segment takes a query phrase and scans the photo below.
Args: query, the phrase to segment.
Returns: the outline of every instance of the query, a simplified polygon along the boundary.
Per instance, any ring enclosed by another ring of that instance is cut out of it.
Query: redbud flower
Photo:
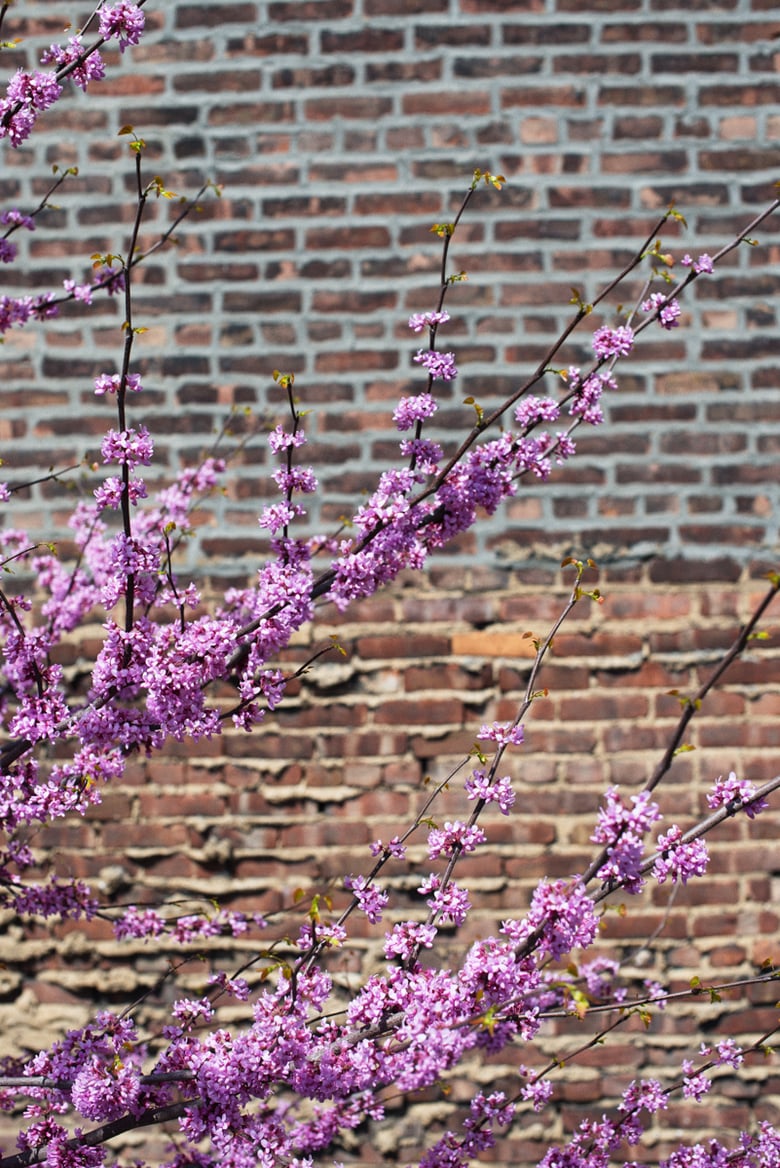
[[[714,269],[712,258],[706,253],[702,254],[694,261],[690,254],[685,254],[681,261],[682,265],[688,267],[692,266],[695,273],[700,274],[704,273],[711,274]]]
[[[713,809],[736,804],[740,804],[747,815],[751,819],[769,806],[768,802],[764,799],[756,798],[756,788],[754,784],[745,780],[739,780],[734,772],[730,772],[726,780],[721,776],[716,780],[711,791],[706,797],[709,807]]]
[[[82,90],[86,90],[90,81],[101,79],[105,76],[105,65],[99,52],[93,52],[72,69],[69,75],[72,79]],[[59,66],[73,65],[85,50],[80,36],[75,36],[69,39],[67,49],[54,43],[42,55],[41,59],[43,63],[55,63]]]
[[[393,419],[399,431],[405,431],[413,428],[416,422],[432,417],[438,408],[438,402],[428,393],[421,393],[414,397],[405,397],[400,400],[393,414]]]
[[[9,209],[0,214],[0,222],[4,224],[10,224],[16,226],[22,226],[31,231],[35,231],[35,224],[34,219],[30,216],[22,213],[16,209]]]
[[[108,266],[100,268],[96,273],[93,287],[101,287],[105,289],[109,295],[115,295],[125,290],[125,276],[124,271]]]
[[[406,847],[401,841],[400,837],[395,836],[386,844],[386,849],[389,855],[402,860],[406,854]],[[380,856],[385,850],[385,846],[380,838],[368,846],[370,851],[373,856]]]
[[[658,320],[662,327],[669,330],[678,326],[681,312],[679,302],[675,299],[668,300],[664,293],[656,292],[641,304],[642,310],[646,312],[654,312],[658,310]]]
[[[106,374],[101,374],[94,380],[94,391],[96,395],[102,395],[106,393],[112,394],[118,392],[121,385],[121,375],[117,374],[112,375]],[[125,382],[126,389],[137,393],[143,389],[140,378],[140,374],[127,374]]]
[[[120,432],[113,429],[108,430],[101,445],[101,452],[105,463],[116,462],[122,465],[127,465],[130,470],[141,464],[149,466],[153,453],[153,441],[146,427],[142,426],[137,429],[130,428]]]
[[[704,1073],[695,1074],[693,1061],[685,1059],[682,1063],[682,1070],[684,1075],[683,1086],[683,1097],[691,1098],[698,1102],[710,1091],[712,1083]]]
[[[709,858],[705,842],[699,838],[683,844],[681,829],[674,824],[667,834],[658,838],[658,846],[661,853],[655,864],[653,873],[658,882],[663,883],[669,875],[673,882],[681,881],[684,885],[690,877],[704,875]]]
[[[522,745],[524,738],[524,729],[522,723],[512,724],[493,723],[483,725],[477,736],[480,741],[488,740],[496,742],[497,745]]]
[[[415,332],[420,332],[424,328],[449,321],[450,315],[446,310],[438,312],[431,312],[414,314],[409,318],[408,325],[411,330]]]
[[[434,860],[440,857],[453,855],[456,850],[462,853],[469,853],[475,850],[477,846],[485,841],[486,837],[484,831],[476,825],[468,825],[460,821],[446,822],[443,829],[434,828],[429,832],[428,841],[428,850],[430,858]]]
[[[651,1114],[668,1107],[668,1097],[660,1083],[655,1078],[644,1081],[634,1080],[624,1092],[619,1107],[620,1111],[631,1112],[642,1108]]]
[[[515,795],[511,785],[511,777],[503,776],[491,784],[487,775],[484,771],[476,769],[465,783],[466,794],[470,800],[481,799],[487,802],[496,802],[500,810],[504,815],[508,815],[515,800]]]
[[[371,924],[381,922],[383,911],[388,902],[388,894],[373,884],[368,884],[366,876],[349,876],[344,878],[344,885],[354,896],[360,909],[364,912]]]
[[[93,286],[90,284],[77,285],[73,279],[67,279],[63,281],[64,290],[73,296],[75,300],[91,305],[92,299]]]
[[[457,377],[458,373],[454,358],[454,354],[450,352],[442,353],[435,350],[427,350],[419,349],[413,361],[424,366],[433,380],[443,380],[448,382],[453,380]]]
[[[301,429],[296,430],[295,433],[288,433],[280,423],[274,429],[268,436],[268,442],[271,450],[274,454],[278,454],[289,448],[296,448],[304,445],[306,441],[305,432]]]
[[[540,1112],[550,1100],[553,1092],[553,1084],[547,1080],[539,1080],[533,1079],[524,1086],[521,1091],[521,1097],[524,1101],[531,1102],[534,1112]]]
[[[593,334],[592,345],[597,358],[604,359],[616,356],[626,356],[633,348],[634,336],[633,330],[627,326],[621,326],[615,329],[603,326]]]
[[[391,933],[386,936],[384,947],[385,956],[389,959],[395,957],[405,960],[409,959],[419,947],[432,948],[437,932],[436,926],[413,922],[406,922],[395,925]]]
[[[81,1115],[92,1121],[105,1122],[117,1119],[135,1108],[140,1091],[140,1080],[136,1069],[124,1063],[105,1065],[94,1055],[89,1064],[78,1072],[72,1085],[71,1098],[74,1106]]]
[[[529,395],[522,400],[515,410],[515,419],[518,425],[525,428],[540,420],[549,421],[555,421],[559,417],[560,411],[558,403],[550,397],[542,399],[534,395]]]
[[[99,29],[101,37],[106,39],[117,38],[119,42],[119,47],[122,54],[128,45],[134,45],[138,43],[143,32],[145,21],[144,14],[137,5],[130,0],[120,0],[115,4],[101,8]]]

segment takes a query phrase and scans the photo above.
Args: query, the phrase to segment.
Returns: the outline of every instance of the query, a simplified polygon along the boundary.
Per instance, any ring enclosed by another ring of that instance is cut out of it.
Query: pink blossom
[[[357,902],[358,906],[372,924],[380,922],[385,908],[388,902],[388,894],[372,883],[367,882],[365,876],[350,876],[345,878],[344,883],[346,888],[351,891]]]
[[[480,741],[494,741],[498,746],[521,745],[524,740],[524,728],[522,723],[509,723],[505,724],[496,722],[489,724],[483,724],[477,736]]]
[[[739,780],[734,772],[730,772],[727,778],[719,777],[714,783],[711,792],[706,796],[709,807],[715,809],[723,807],[741,808],[751,820],[758,814],[769,806],[767,800],[757,797],[757,790],[754,784],[746,780]]]
[[[433,396],[428,393],[421,393],[414,397],[406,397],[401,399],[393,414],[393,419],[399,431],[409,430],[419,421],[432,417],[438,408],[438,404]]]
[[[140,1082],[138,1071],[130,1065],[121,1063],[105,1066],[98,1057],[93,1056],[88,1065],[79,1070],[74,1080],[71,1095],[74,1108],[84,1117],[94,1122],[108,1122],[136,1109],[140,1091]]]
[[[450,352],[443,353],[436,350],[426,350],[420,349],[412,360],[424,366],[432,380],[442,380],[448,382],[453,380],[459,375],[455,362],[454,354]]]
[[[82,302],[88,305],[92,305],[92,298],[93,286],[90,284],[77,285],[73,279],[64,279],[63,284],[65,291],[72,295],[76,301]],[[97,388],[94,392],[98,393]]]
[[[532,395],[525,396],[515,410],[515,420],[520,427],[526,428],[540,421],[556,421],[560,414],[560,408],[557,402],[552,398],[542,398]]]
[[[408,325],[411,330],[415,332],[421,332],[425,327],[429,327],[450,321],[450,314],[445,310],[443,311],[434,311],[423,313],[414,314],[409,318]]]
[[[274,454],[278,454],[290,448],[297,448],[305,444],[306,440],[305,433],[302,429],[298,429],[293,433],[287,432],[281,424],[278,424],[268,437],[268,442],[271,450]]]
[[[705,842],[701,838],[684,843],[680,828],[674,825],[666,834],[658,837],[658,846],[660,854],[654,866],[653,873],[658,882],[663,883],[669,876],[674,882],[681,881],[684,885],[691,876],[700,876],[705,873],[709,858]]]
[[[144,30],[145,17],[138,5],[130,0],[117,0],[119,2],[101,7],[99,29],[101,37],[108,39],[117,38],[119,42],[119,47],[122,54],[128,45],[137,45]]]
[[[407,961],[414,956],[420,947],[431,948],[437,933],[435,926],[411,922],[395,925],[391,933],[387,935],[384,946],[385,956],[389,959],[397,956],[403,961]]]
[[[657,312],[659,323],[666,329],[671,329],[678,326],[681,313],[680,305],[677,299],[670,299],[662,293],[656,292],[641,304],[642,310],[646,312]]]
[[[445,822],[443,829],[433,828],[429,831],[428,842],[428,850],[429,856],[432,860],[457,853],[469,853],[475,850],[477,846],[485,841],[485,833],[477,824],[469,825],[461,821]]]
[[[683,266],[692,267],[694,272],[698,274],[711,274],[714,270],[714,266],[712,258],[706,253],[701,254],[695,261],[687,252],[680,261]]]
[[[112,429],[108,430],[102,442],[101,449],[104,463],[117,462],[121,465],[127,466],[130,470],[134,469],[139,465],[150,465],[153,453],[153,442],[147,428],[142,425],[138,429],[130,428],[120,432]]]
[[[75,65],[69,74],[75,84],[85,91],[90,81],[102,79],[105,74],[105,65],[99,52],[94,51],[85,56],[85,51],[80,34],[69,39],[67,47],[63,47],[57,44],[53,44],[42,55],[41,59],[43,63],[54,63],[60,67]]]
[[[604,325],[593,334],[592,342],[594,351],[598,358],[605,359],[627,355],[631,351],[634,341],[634,332],[629,326],[620,326],[614,329]]]

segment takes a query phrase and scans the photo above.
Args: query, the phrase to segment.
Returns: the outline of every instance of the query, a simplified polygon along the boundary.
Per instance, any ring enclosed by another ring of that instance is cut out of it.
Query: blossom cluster
[[[42,55],[42,64],[54,64],[56,70],[31,72],[19,70],[8,84],[5,97],[0,102],[0,137],[7,137],[15,148],[28,138],[40,114],[53,105],[62,96],[63,90],[60,80],[69,76],[82,90],[86,90],[91,81],[102,79],[105,75],[105,64],[98,50],[99,41],[90,47],[84,47],[82,34],[70,38],[67,45],[54,44]],[[114,4],[102,4],[99,15],[99,32],[103,41],[117,40],[121,53],[129,45],[137,45],[144,30],[145,19],[142,9],[132,0],[119,0]]]

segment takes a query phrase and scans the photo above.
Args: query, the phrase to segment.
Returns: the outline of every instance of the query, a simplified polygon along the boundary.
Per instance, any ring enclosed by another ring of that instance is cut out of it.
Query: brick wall
[[[92,252],[121,250],[130,212],[131,162],[118,128],[129,122],[148,142],[148,165],[180,193],[194,192],[205,175],[224,185],[224,196],[179,230],[180,246],[149,263],[137,310],[150,329],[142,344],[149,392],[141,410],[151,427],[170,431],[159,454],[173,467],[204,445],[231,405],[276,408],[272,369],[294,370],[325,486],[322,516],[340,516],[397,451],[389,413],[398,395],[421,382],[411,358],[420,342],[404,327],[408,313],[434,304],[439,256],[429,225],[450,215],[476,166],[506,174],[508,188],[480,196],[453,251],[453,264],[471,276],[450,298],[454,319],[444,336],[457,352],[462,377],[450,387],[439,433],[450,442],[472,422],[468,393],[488,407],[524,376],[568,317],[572,284],[589,296],[618,269],[671,200],[685,213],[690,226],[676,250],[714,249],[771,199],[780,161],[775,6],[746,0],[710,4],[416,0],[319,0],[307,3],[150,5],[148,41],[102,87],[99,103],[80,95],[44,120],[34,145],[7,158],[3,199],[28,204],[42,193],[52,161],[81,168],[29,242],[28,270],[45,285],[88,270]],[[601,556],[752,554],[778,544],[776,250],[779,218],[761,230],[761,249],[740,248],[719,281],[700,282],[678,333],[655,335],[625,367],[607,431],[580,436],[580,457],[556,477],[556,489],[526,486],[510,510],[457,548],[460,561],[557,563],[565,551],[599,549]],[[90,378],[118,360],[117,310],[104,304],[89,313],[70,310],[54,327],[7,344],[6,463],[21,472],[45,450],[53,462],[96,450],[97,438],[74,438],[70,416],[96,412]],[[261,551],[254,498],[264,450],[257,444],[247,456],[246,487],[225,500],[203,542],[213,561]],[[41,14],[29,52],[51,42],[63,22],[44,2],[22,8]],[[588,347],[585,335],[568,353],[575,359]],[[33,519],[47,491],[30,496]]]
[[[317,891],[343,906],[340,875],[365,871],[370,840],[391,837],[427,799],[426,775],[440,781],[461,762],[483,720],[512,717],[524,690],[530,664],[527,632],[544,633],[567,593],[561,575],[504,575],[473,567],[455,591],[446,570],[361,606],[337,623],[324,611],[312,637],[318,645],[335,629],[346,652],[303,679],[277,715],[252,736],[234,733],[131,766],[127,781],[84,819],[62,823],[37,836],[36,845],[56,855],[59,870],[90,880],[116,903],[147,903],[174,896],[181,912],[195,911],[215,898],[222,907],[268,913],[269,929],[259,937],[200,942],[190,960],[145,943],[114,942],[106,921],[23,932],[9,920],[0,939],[0,1054],[15,1054],[85,1022],[98,1004],[121,1008],[136,999],[138,1021],[155,1029],[161,1005],[205,989],[205,956],[230,968],[292,931]],[[603,606],[585,601],[562,631],[540,682],[550,690],[527,717],[526,745],[508,763],[519,796],[512,817],[488,816],[489,847],[463,863],[476,907],[465,928],[444,941],[453,956],[524,908],[540,876],[563,877],[587,866],[596,802],[609,782],[633,791],[649,778],[681,713],[674,691],[691,694],[709,674],[766,587],[731,565],[719,564],[721,582],[671,581],[651,567],[602,573]],[[730,820],[713,836],[711,875],[673,893],[663,885],[628,903],[629,914],[608,913],[599,953],[623,958],[628,976],[657,978],[674,989],[685,989],[694,975],[709,985],[746,978],[778,953],[778,816],[768,813],[754,822]],[[638,1072],[672,1081],[685,1054],[721,1036],[753,1041],[776,1022],[776,984],[749,992],[723,992],[721,1001],[689,1000],[656,1015],[648,1031],[635,1021],[556,1075],[556,1106],[542,1116],[524,1114],[497,1158],[501,1163],[531,1165],[586,1114],[599,1116]],[[695,749],[678,755],[658,794],[663,811],[686,826],[706,810],[704,795],[715,776],[732,769],[760,784],[777,772],[780,677],[780,613],[765,623],[770,640],[756,642],[705,704],[684,738]],[[388,1121],[337,1155],[357,1163],[409,1163],[474,1081],[515,1092],[518,1064],[567,1057],[594,1033],[596,1021],[547,1023],[537,1048],[519,1046],[414,1099],[408,1109],[392,1102]],[[780,1084],[775,1063],[754,1056],[740,1074],[727,1073],[705,1105],[676,1104],[642,1154],[652,1164],[682,1138],[724,1137],[736,1126],[780,1118]],[[411,847],[411,872],[401,863],[390,870],[391,912],[381,927],[355,926],[351,944],[334,958],[337,981],[346,987],[379,965],[384,926],[422,908],[416,889],[426,862],[423,841]],[[438,822],[463,814],[465,799],[457,777],[433,811]],[[136,1153],[153,1160],[158,1136],[145,1130],[129,1140]],[[306,659],[307,647],[302,641],[284,655],[288,670]],[[258,968],[244,974],[259,987]]]
[[[182,194],[212,177],[225,191],[178,231],[180,244],[147,264],[137,302],[147,391],[134,416],[155,431],[162,479],[207,445],[233,405],[275,418],[281,409],[271,370],[294,370],[324,488],[313,526],[344,514],[397,452],[389,415],[398,396],[419,385],[406,316],[433,305],[439,258],[430,223],[449,217],[476,166],[506,174],[505,191],[480,194],[454,247],[453,262],[471,277],[453,292],[450,338],[462,375],[445,393],[439,437],[453,444],[474,418],[461,399],[471,393],[487,408],[524,376],[568,317],[572,283],[588,297],[619,268],[670,200],[684,210],[690,231],[673,244],[680,251],[713,250],[771,200],[780,158],[776,9],[768,0],[654,0],[318,0],[210,5],[149,0],[150,35],[94,97],[52,111],[29,146],[5,158],[2,204],[26,207],[42,196],[52,162],[80,168],[25,246],[24,269],[37,289],[87,272],[91,253],[122,250],[130,216],[131,164],[118,128],[130,122],[148,143],[149,168]],[[63,870],[92,878],[123,902],[175,889],[269,912],[289,903],[296,887],[317,887],[364,864],[367,843],[417,808],[423,776],[441,778],[471,745],[481,720],[509,716],[524,686],[528,630],[543,633],[565,593],[559,562],[569,551],[598,560],[606,604],[580,611],[558,640],[516,769],[521,812],[491,825],[495,847],[473,865],[481,901],[470,936],[523,906],[537,877],[583,864],[596,796],[609,781],[635,787],[650,774],[680,707],[668,690],[693,690],[746,617],[778,550],[780,413],[777,368],[778,221],[761,229],[761,248],[736,251],[718,281],[699,281],[679,332],[655,336],[626,364],[604,428],[579,437],[579,455],[546,486],[526,485],[507,509],[459,542],[423,582],[408,581],[338,620],[324,607],[310,636],[314,644],[336,629],[349,654],[316,672],[257,737],[234,736],[144,764],[86,820],[63,825],[39,840],[55,849]],[[651,974],[672,978],[743,976],[777,951],[777,817],[722,830],[713,880],[668,902],[660,889],[633,918],[611,918],[605,948],[641,962],[641,942],[664,924]],[[119,310],[106,302],[6,340],[1,431],[8,479],[97,452],[106,406],[92,396],[91,379],[120,359]],[[5,1054],[83,1021],[97,998],[120,1005],[159,977],[164,961],[140,946],[131,965],[102,925],[23,937],[12,921],[0,943],[0,1020]],[[689,822],[713,776],[734,768],[759,783],[777,773],[779,656],[774,641],[756,643],[700,714],[666,785],[665,805]],[[258,439],[241,456],[232,489],[212,507],[189,566],[236,579],[253,569],[264,548],[255,520],[268,466]],[[552,1121],[521,1123],[506,1162],[529,1163],[588,1107],[598,1113],[635,1071],[636,1046],[624,1038],[592,1053],[571,1075]],[[740,1079],[724,1077],[710,1107],[677,1111],[671,1128],[717,1135],[752,1116],[778,1119],[778,1083],[754,1065]],[[442,1100],[435,1092],[356,1152],[366,1162],[411,1149]],[[728,1000],[697,1012],[708,1036],[767,1026],[771,996]],[[655,1022],[638,1061],[663,1076],[695,1025],[681,1010]],[[6,518],[49,536],[71,497],[50,484],[32,488]],[[35,34],[6,56],[14,64],[61,35],[60,5],[25,3],[10,13],[20,23],[35,14]],[[345,959],[344,975],[376,959],[377,938],[368,934]],[[412,881],[397,873],[398,913],[415,903]],[[200,987],[201,964],[183,969],[179,984]],[[549,1030],[545,1051],[565,1054],[564,1034]],[[507,1059],[489,1073],[511,1082]],[[161,202],[153,211],[158,225],[172,212]],[[79,672],[78,645],[65,664]]]

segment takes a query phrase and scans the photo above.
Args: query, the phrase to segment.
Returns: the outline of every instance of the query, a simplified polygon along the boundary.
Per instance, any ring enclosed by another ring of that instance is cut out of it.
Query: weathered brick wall
[[[86,1021],[98,1003],[122,1006],[142,995],[136,1014],[153,1026],[161,1004],[205,988],[204,951],[230,967],[294,930],[316,891],[344,904],[339,876],[366,870],[369,841],[391,836],[418,811],[429,792],[424,777],[441,780],[461,762],[483,720],[511,717],[524,691],[530,663],[527,632],[544,633],[567,592],[560,574],[510,577],[474,567],[456,592],[446,571],[359,607],[337,625],[326,611],[315,625],[315,644],[337,629],[346,653],[305,678],[277,715],[252,736],[236,733],[131,766],[127,782],[84,819],[49,828],[35,843],[57,854],[60,869],[93,881],[118,903],[147,903],[175,895],[182,913],[216,900],[224,907],[269,913],[268,931],[232,942],[202,942],[188,962],[154,945],[113,941],[106,921],[41,929],[28,937],[11,921],[0,939],[2,1052],[14,1054]],[[525,907],[538,878],[583,870],[594,850],[589,841],[597,800],[609,782],[635,791],[652,773],[681,711],[672,690],[691,694],[709,674],[766,587],[731,564],[719,564],[721,580],[670,581],[649,568],[602,573],[603,606],[584,601],[561,633],[540,681],[550,694],[535,702],[527,722],[527,744],[508,761],[519,795],[512,817],[488,816],[489,848],[463,862],[476,907],[466,927],[447,942],[454,955]],[[680,890],[660,887],[628,904],[629,914],[608,913],[600,952],[625,959],[626,973],[684,989],[695,974],[707,984],[737,981],[778,955],[777,815],[723,824],[713,844],[711,875]],[[724,995],[722,1001],[688,1000],[656,1015],[648,1032],[633,1022],[555,1075],[557,1107],[543,1118],[525,1114],[498,1159],[511,1164],[536,1164],[546,1143],[572,1128],[586,1112],[598,1115],[638,1071],[672,1080],[684,1055],[715,1036],[755,1039],[775,1023],[776,985]],[[678,756],[658,793],[663,810],[686,826],[705,811],[704,795],[714,776],[732,768],[759,783],[777,773],[780,666],[777,613],[765,626],[772,639],[755,643],[697,715],[684,740],[697,749]],[[380,1132],[360,1133],[356,1149],[360,1162],[409,1162],[428,1125],[476,1082],[517,1090],[516,1065],[570,1054],[593,1034],[597,1021],[548,1023],[537,1053],[520,1045],[452,1084],[452,1096],[432,1088],[401,1114],[397,1100]],[[678,1104],[645,1155],[651,1163],[683,1135],[706,1138],[758,1119],[780,1118],[780,1085],[774,1065],[754,1056],[740,1074],[727,1073],[705,1105]],[[338,981],[346,987],[379,962],[385,924],[373,928],[356,923],[353,943],[334,958]],[[412,872],[400,863],[390,870],[391,920],[422,910],[416,889],[426,862],[423,840],[411,847]],[[465,802],[457,775],[433,812],[439,822],[463,813]],[[129,1141],[146,1157],[157,1136],[143,1131]],[[289,669],[306,658],[302,642],[284,656]],[[254,986],[261,975],[257,966],[244,974]],[[171,957],[177,974],[164,978]]]
[[[466,394],[488,407],[523,377],[567,320],[572,283],[589,296],[624,263],[662,209],[673,199],[689,220],[675,250],[712,251],[770,200],[780,160],[776,6],[768,0],[672,3],[661,0],[318,0],[210,5],[149,0],[151,34],[101,91],[48,114],[30,146],[4,158],[2,205],[28,206],[42,196],[52,162],[80,168],[24,247],[25,290],[87,273],[91,253],[122,250],[131,213],[131,163],[117,129],[130,122],[148,143],[148,167],[184,194],[210,176],[225,189],[177,232],[180,244],[147,264],[137,299],[145,393],[132,410],[157,435],[159,476],[166,477],[207,445],[232,405],[279,414],[272,369],[294,370],[324,488],[311,524],[334,523],[397,455],[390,413],[398,396],[420,385],[405,317],[434,304],[439,257],[429,224],[449,217],[476,166],[505,173],[508,187],[479,197],[454,245],[453,262],[471,277],[453,291],[448,331],[462,375],[445,393],[437,436],[453,444],[474,418]],[[655,764],[679,709],[668,690],[692,691],[745,618],[778,551],[778,223],[760,230],[761,248],[734,252],[718,280],[699,281],[679,332],[653,336],[625,366],[604,428],[578,437],[579,455],[547,485],[525,485],[506,511],[461,540],[424,583],[409,581],[340,619],[323,607],[311,637],[316,644],[337,628],[349,655],[318,670],[257,737],[235,735],[135,767],[127,784],[87,818],[41,836],[65,871],[94,878],[119,900],[148,899],[172,888],[267,912],[289,904],[294,893],[365,867],[366,845],[417,809],[425,773],[439,779],[463,756],[484,718],[509,716],[523,689],[529,631],[544,633],[565,591],[558,564],[568,552],[597,558],[606,604],[580,611],[558,639],[516,768],[519,814],[490,824],[495,847],[471,866],[481,899],[468,938],[523,907],[538,876],[574,871],[588,854],[594,804],[607,782],[641,785]],[[723,829],[712,880],[668,900],[657,890],[635,918],[611,917],[605,948],[638,957],[642,942],[664,923],[651,974],[673,979],[742,977],[777,950],[777,817]],[[117,306],[102,303],[6,340],[1,427],[5,475],[13,481],[96,452],[109,407],[91,394],[92,377],[116,366],[122,349]],[[157,980],[164,961],[140,945],[131,964],[97,921],[85,939],[72,928],[24,939],[12,922],[0,942],[3,1054],[83,1021],[97,998],[119,1004]],[[664,804],[689,823],[712,777],[734,768],[759,783],[777,772],[780,659],[773,641],[757,643],[699,715],[668,781]],[[251,573],[265,550],[255,515],[268,490],[263,441],[253,441],[225,498],[215,501],[189,564],[219,579]],[[508,1162],[529,1162],[588,1106],[598,1112],[636,1070],[636,1047],[623,1036],[567,1074],[554,1130],[531,1118],[519,1128]],[[679,1128],[719,1134],[754,1115],[777,1119],[777,1083],[753,1065],[740,1079],[725,1077],[710,1106],[675,1112]],[[638,1064],[666,1075],[695,1025],[680,1012],[656,1020]],[[71,498],[50,484],[32,488],[6,518],[50,536]],[[35,34],[6,58],[13,64],[61,35],[63,4],[25,3],[10,12],[20,22],[35,13]],[[358,1150],[368,1163],[413,1139],[440,1097],[434,1093],[393,1132]],[[700,1009],[707,1033],[740,1033],[742,1007],[730,1001]],[[344,957],[344,975],[376,957],[374,934]],[[768,998],[756,993],[748,1032],[769,1026]],[[397,875],[398,913],[417,903],[413,880]],[[179,984],[201,987],[202,965],[181,970]],[[545,1050],[565,1055],[563,1035],[550,1030]],[[588,348],[586,335],[568,351],[574,361]],[[162,202],[152,212],[160,226],[172,212]]]

